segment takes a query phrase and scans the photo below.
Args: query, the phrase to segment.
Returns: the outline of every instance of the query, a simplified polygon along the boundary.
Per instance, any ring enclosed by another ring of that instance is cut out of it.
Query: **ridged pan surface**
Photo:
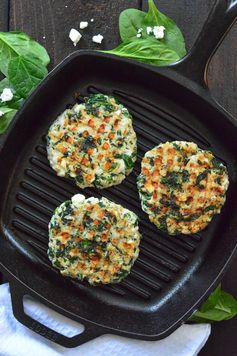
[[[120,284],[101,287],[93,287],[75,280],[67,279],[66,285],[78,299],[78,304],[83,293],[90,295],[88,301],[92,312],[87,315],[89,320],[130,333],[152,336],[163,332],[190,312],[210,283],[217,278],[237,240],[233,232],[235,223],[237,194],[236,183],[236,145],[237,129],[216,107],[185,88],[150,69],[137,65],[105,57],[101,55],[73,55],[62,67],[57,68],[54,72],[32,97],[21,113],[4,147],[4,155],[7,151],[11,174],[6,188],[2,222],[13,245],[51,280],[52,292],[52,302],[56,302],[53,295],[54,283],[61,283],[63,288],[64,279],[51,265],[47,257],[48,233],[48,224],[55,208],[76,193],[82,193],[87,197],[105,197],[135,212],[140,218],[140,231],[143,236],[140,247],[140,254],[129,276]],[[115,96],[132,113],[134,128],[138,137],[138,159],[134,170],[120,185],[107,189],[79,189],[72,181],[58,177],[50,167],[47,157],[45,136],[49,126],[68,104],[73,104],[75,91],[85,96],[91,93],[101,92]],[[194,141],[201,148],[210,150],[227,165],[230,179],[230,187],[228,191],[226,203],[220,215],[215,217],[206,230],[194,235],[169,236],[158,231],[141,209],[136,184],[142,158],[146,152],[160,143],[175,140]],[[112,314],[108,317],[109,309]]]

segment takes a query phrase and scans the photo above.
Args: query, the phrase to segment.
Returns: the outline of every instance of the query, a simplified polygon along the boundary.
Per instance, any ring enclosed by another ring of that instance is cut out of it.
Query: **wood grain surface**
[[[71,28],[79,29],[79,21],[89,21],[89,28],[82,30],[83,37],[76,49],[82,48],[105,49],[112,48],[119,43],[118,26],[118,16],[123,9],[133,7],[147,9],[147,1],[136,0],[11,0],[0,0],[0,31],[13,30],[25,31],[47,48],[51,57],[51,69],[75,49],[68,37],[69,32]],[[237,25],[235,25],[222,44],[213,58],[209,68],[209,87],[214,97],[228,111],[237,118],[237,102],[236,98],[237,78],[237,61],[236,57],[237,47]],[[215,0],[156,0],[160,10],[175,20],[184,33],[188,49],[190,49],[198,35],[207,17],[211,7]],[[213,325],[213,331],[207,345],[199,354],[203,356],[235,356],[237,352],[237,338],[235,337],[237,328],[237,318],[229,321]],[[237,285],[236,281],[237,259],[228,271],[223,281],[223,285],[226,290],[232,293],[237,297]],[[92,35],[100,33],[104,36],[104,41],[101,47],[91,41]],[[95,22],[90,22],[91,17]]]
[[[9,4],[8,0],[0,0],[0,23],[1,31],[6,31],[8,30],[9,20]]]
[[[237,49],[237,24],[235,24],[217,51],[212,60],[209,67],[208,84],[214,98],[228,111],[236,118],[237,118],[237,66],[237,61],[236,57]],[[163,0],[155,0],[155,2],[161,11],[176,21],[182,30],[186,41],[188,50],[192,47],[202,27],[215,0]],[[147,1],[143,1],[143,9],[147,10]]]
[[[128,7],[138,7],[140,1],[136,0],[121,0],[117,1],[113,0],[72,0],[68,1],[62,0],[39,0],[35,1],[23,0],[11,0],[10,5],[10,30],[21,30],[26,32],[47,48],[51,58],[51,68],[57,64],[69,54],[75,50],[73,43],[69,40],[68,35],[71,28],[79,30],[84,35],[76,49],[89,48],[95,49],[104,48],[111,48],[115,46],[119,43],[118,21],[118,16],[122,10]],[[104,36],[103,47],[92,42],[92,36],[100,33]],[[79,28],[80,21],[89,21],[88,29],[80,30]],[[90,22],[90,19],[94,19],[94,22]]]

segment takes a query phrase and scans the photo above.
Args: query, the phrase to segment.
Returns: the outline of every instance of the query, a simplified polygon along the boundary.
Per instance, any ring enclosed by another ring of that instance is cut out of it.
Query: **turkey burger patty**
[[[142,161],[141,173],[138,179],[138,185],[139,193],[143,210],[149,215],[149,219],[161,230],[165,231],[172,235],[181,233],[186,234],[196,233],[204,229],[212,219],[214,215],[220,213],[221,208],[225,202],[227,189],[229,184],[227,170],[225,166],[215,158],[211,152],[200,149],[195,143],[180,141],[162,143],[146,153]]]
[[[118,283],[128,275],[139,253],[139,245],[141,236],[138,229],[138,218],[134,213],[113,202],[105,198],[98,199],[93,197],[86,199],[83,195],[77,194],[68,201],[64,202],[56,209],[52,218],[49,224],[49,240],[48,255],[54,267],[60,270],[61,274],[67,276],[81,280],[86,279],[91,284],[99,284]]]
[[[48,157],[51,167],[56,171],[58,176],[69,177],[75,179],[77,185],[82,188],[95,186],[99,188],[104,188],[119,184],[130,174],[135,164],[137,152],[137,139],[132,124],[132,119],[127,109],[120,104],[112,97],[101,94],[92,94],[81,104],[77,104],[70,109],[63,112],[53,123],[49,129],[47,139],[47,149]]]

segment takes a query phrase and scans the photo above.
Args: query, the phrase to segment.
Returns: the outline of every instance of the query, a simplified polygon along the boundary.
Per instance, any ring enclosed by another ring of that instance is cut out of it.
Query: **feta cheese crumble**
[[[100,34],[93,36],[92,39],[93,42],[100,44],[102,43],[104,37],[101,35]]]
[[[148,35],[153,32],[153,31],[152,27],[148,26],[147,28],[146,26],[146,30]]]
[[[80,29],[84,29],[84,28],[88,27],[88,22],[86,21],[81,21],[80,24]]]
[[[139,28],[137,32],[137,33],[136,37],[139,38],[143,35],[141,34],[143,30],[143,28]]]
[[[156,39],[160,39],[164,38],[164,34],[165,28],[164,26],[154,26],[153,31],[153,33]]]
[[[165,28],[164,26],[154,26],[153,28],[149,26],[147,28],[146,26],[146,31],[148,35],[153,34],[156,39],[162,39],[164,38],[164,34]]]
[[[0,110],[0,117],[4,115],[4,112]]]
[[[74,195],[71,199],[72,202],[75,207],[80,207],[81,203],[85,201],[85,196],[81,194],[78,194]]]
[[[82,36],[79,31],[76,30],[72,28],[70,31],[69,36],[69,37],[73,43],[75,47],[77,44],[80,40]]]
[[[13,98],[13,94],[10,88],[5,88],[2,93],[0,97],[1,101],[4,102],[11,101]]]

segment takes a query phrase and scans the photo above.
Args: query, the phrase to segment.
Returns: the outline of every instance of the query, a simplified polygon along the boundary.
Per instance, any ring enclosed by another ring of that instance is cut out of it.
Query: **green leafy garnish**
[[[156,7],[153,1],[154,0],[148,0],[149,7],[148,12],[145,18],[145,25],[148,26],[164,26],[165,28],[165,35],[163,40],[167,47],[176,52],[179,56],[181,59],[186,53],[186,51],[184,38],[181,31],[173,20],[159,11]]]
[[[137,40],[122,43],[116,49],[105,51],[108,53],[115,54],[119,56],[130,58],[142,62],[159,66],[164,66],[176,62],[180,58],[176,52],[168,48],[163,42],[159,42],[154,39],[149,40],[143,39],[135,39]]]
[[[19,95],[23,98],[27,98],[34,89],[41,81],[47,74],[47,68],[40,64],[37,58],[29,58],[25,56],[19,56],[9,61],[8,71],[8,75],[9,81],[12,86]]]
[[[11,121],[15,114],[16,114],[17,110],[5,107],[0,107],[0,111],[4,114],[1,116],[0,117],[0,134],[4,133]]]
[[[10,60],[19,56],[24,56],[28,58],[36,57],[42,66],[46,67],[49,64],[50,60],[46,50],[42,46],[32,39],[26,34],[21,32],[0,32],[0,70],[7,78],[8,74],[8,68]]]
[[[4,102],[0,100],[0,111],[4,114],[0,116],[0,134],[4,133],[19,108],[20,108],[24,101],[47,74],[47,65],[49,64],[50,60],[46,50],[38,43],[22,32],[0,32],[0,72],[6,77],[0,81],[0,95],[6,87],[12,90],[13,98],[11,101]]]
[[[135,9],[126,9],[120,14],[119,23],[120,36],[123,42],[116,48],[105,52],[132,59],[149,64],[160,66],[168,65],[177,61],[185,55],[186,51],[184,38],[180,30],[174,21],[159,11],[156,7],[153,0],[148,0],[148,13]],[[165,29],[164,38],[160,39],[155,38],[153,32],[154,26],[163,26]],[[147,29],[149,26],[152,30],[150,34]]]
[[[130,8],[132,9],[127,9],[121,12],[119,19],[119,26],[120,36],[123,42],[126,42],[132,40],[137,39],[137,33],[139,29],[144,27],[145,23],[144,23],[146,15],[146,13],[140,10]],[[144,38],[144,29],[141,33]]]
[[[205,303],[201,306],[199,310],[194,313],[190,319],[191,321],[203,323],[204,322],[209,322],[209,323],[217,321],[229,320],[237,315],[237,300],[233,296],[228,293],[224,292],[219,285],[218,287],[209,297]]]

